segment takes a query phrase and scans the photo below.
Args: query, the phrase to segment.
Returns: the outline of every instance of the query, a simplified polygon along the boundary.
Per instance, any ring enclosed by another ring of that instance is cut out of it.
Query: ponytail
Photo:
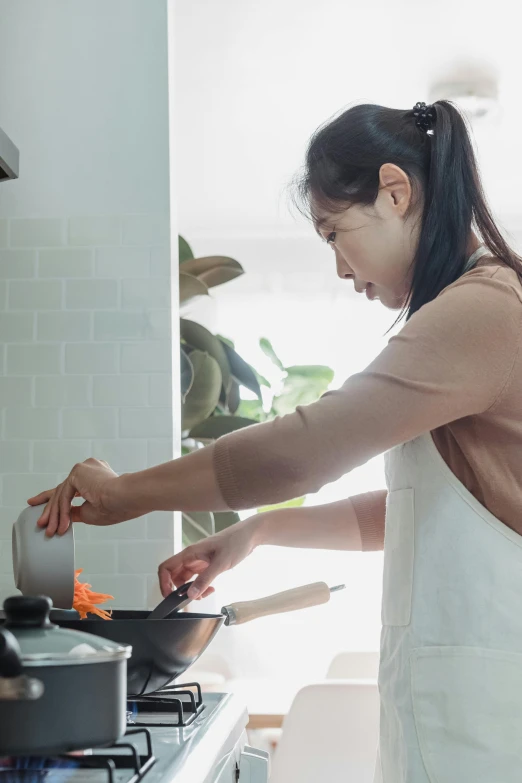
[[[484,194],[470,137],[463,117],[450,101],[439,101],[430,107],[434,113],[433,129],[426,132],[430,146],[429,165],[424,191],[424,201],[421,230],[414,262],[414,268],[408,308],[408,318],[463,274],[468,256],[470,232],[474,229],[491,253],[502,260],[522,277],[522,263],[503,238],[492,216]]]

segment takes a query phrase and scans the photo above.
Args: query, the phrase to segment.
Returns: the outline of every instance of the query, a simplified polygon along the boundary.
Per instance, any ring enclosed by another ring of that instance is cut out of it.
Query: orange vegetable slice
[[[84,570],[80,569],[75,572],[75,579],[73,608],[79,612],[81,619],[86,619],[89,614],[94,614],[105,620],[112,620],[111,612],[100,608],[98,605],[106,603],[107,601],[114,600],[113,596],[106,594],[93,592],[90,584],[80,582],[78,577]]]

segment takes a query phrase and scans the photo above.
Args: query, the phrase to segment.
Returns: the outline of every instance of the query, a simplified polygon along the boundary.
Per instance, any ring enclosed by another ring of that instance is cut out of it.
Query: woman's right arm
[[[159,566],[160,587],[164,596],[168,595],[174,586],[178,587],[197,576],[195,583],[189,594],[192,599],[203,597],[211,592],[211,584],[218,575],[234,567],[261,545],[269,545],[305,548],[356,551],[381,548],[384,535],[384,515],[386,491],[379,491],[328,504],[308,507],[273,510],[252,517],[236,524],[218,534],[188,547]],[[372,517],[372,534],[368,536],[365,526]],[[364,520],[357,515],[365,516]]]

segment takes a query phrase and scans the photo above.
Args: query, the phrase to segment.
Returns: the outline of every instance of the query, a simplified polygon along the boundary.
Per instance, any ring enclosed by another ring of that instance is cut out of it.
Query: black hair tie
[[[424,102],[417,102],[413,108],[413,113],[417,127],[422,131],[426,133],[432,129],[435,122],[436,116],[434,107],[432,105],[428,105]]]

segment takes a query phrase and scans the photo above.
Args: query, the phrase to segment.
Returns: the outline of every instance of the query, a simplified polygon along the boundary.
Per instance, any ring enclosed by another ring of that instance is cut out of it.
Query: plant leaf
[[[180,330],[181,338],[189,345],[196,349],[206,352],[216,360],[221,370],[222,380],[225,396],[229,392],[231,381],[230,367],[225,349],[220,340],[204,327],[200,324],[187,319],[182,318],[180,321]]]
[[[333,381],[334,375],[334,371],[329,367],[321,365],[298,365],[285,368],[288,375],[304,377],[315,381],[324,383],[328,385]]]
[[[198,296],[209,295],[208,288],[204,282],[191,275],[180,272],[179,275],[179,299],[180,303],[185,303]]]
[[[180,365],[181,391],[182,401],[184,402],[187,395],[192,385],[194,378],[194,370],[191,362],[186,353],[180,347]]]
[[[196,277],[218,268],[226,268],[235,270],[240,274],[244,273],[243,267],[235,259],[224,256],[205,256],[207,257],[195,258],[193,257],[188,261],[184,263],[184,271]]]
[[[215,530],[214,518],[212,512],[184,512],[182,515],[182,528],[183,534],[191,543],[195,543],[214,534]]]
[[[254,420],[257,422],[261,422],[265,421],[267,417],[261,401],[257,399],[253,400],[241,400],[239,408],[236,412],[240,417],[247,418]]]
[[[250,366],[235,350],[225,343],[222,342],[224,348],[227,356],[231,372],[234,377],[238,382],[261,398],[261,391],[258,379],[255,372]]]
[[[216,287],[235,279],[243,274],[243,272],[226,266],[221,266],[198,275],[197,278],[203,282],[210,288]]]
[[[221,335],[216,335],[217,338],[223,343],[234,349],[235,349],[235,345],[233,341]]]
[[[318,378],[308,377],[298,374],[288,374],[283,383],[283,388],[280,394],[272,400],[272,410],[277,415],[282,416],[295,411],[296,407],[310,404],[318,400],[327,389],[329,384],[329,379],[319,376]]]
[[[195,350],[190,355],[190,359],[194,373],[193,383],[182,406],[182,425],[183,431],[190,430],[209,416],[217,405],[222,385],[222,378],[220,368],[215,359],[206,352]]]
[[[259,345],[261,349],[271,360],[280,370],[285,370],[284,366],[279,358],[276,354],[270,341],[266,338],[260,338]]]
[[[228,410],[231,414],[235,414],[237,411],[241,401],[240,394],[240,389],[237,380],[233,379],[232,380],[229,392],[227,396],[226,405]]]
[[[214,512],[214,517],[215,529],[216,533],[218,533],[225,529],[235,524],[241,520],[239,516],[236,512],[230,511],[228,512]]]
[[[190,260],[194,258],[194,255],[191,248],[186,240],[182,236],[178,236],[179,263],[179,264],[183,264]]]
[[[197,440],[214,440],[224,435],[242,428],[258,423],[253,420],[236,416],[213,416],[206,419],[190,429],[189,436]]]
[[[258,513],[263,513],[269,511],[288,508],[294,508],[303,506],[306,500],[306,496],[279,503],[279,504],[270,505],[257,509]]]

